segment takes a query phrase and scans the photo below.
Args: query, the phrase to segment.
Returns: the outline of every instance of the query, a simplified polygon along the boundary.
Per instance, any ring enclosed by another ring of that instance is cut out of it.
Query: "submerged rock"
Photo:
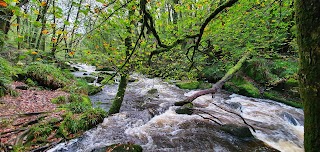
[[[115,144],[101,148],[95,149],[91,151],[93,152],[142,152],[143,150],[141,146],[139,145],[129,143],[127,144]]]
[[[233,124],[227,124],[222,126],[221,125],[221,130],[226,131],[224,132],[230,133],[230,134],[240,138],[254,138],[254,137],[251,132],[249,128],[246,126],[240,126]]]

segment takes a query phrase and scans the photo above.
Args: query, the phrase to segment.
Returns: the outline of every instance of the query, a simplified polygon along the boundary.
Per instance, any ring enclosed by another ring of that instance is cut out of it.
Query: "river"
[[[142,75],[134,74],[130,78],[137,80],[128,84],[123,104],[119,113],[105,118],[103,122],[96,127],[85,132],[83,136],[65,143],[60,144],[50,150],[52,152],[68,151],[72,152],[77,151],[85,152],[96,151],[101,147],[117,143],[133,143],[141,145],[144,151],[174,152],[179,151],[219,151],[223,152],[254,151],[271,151],[294,152],[303,152],[303,120],[304,122],[303,110],[285,105],[271,100],[251,98],[235,94],[231,94],[222,91],[213,95],[205,95],[200,97],[193,101],[194,107],[198,111],[191,115],[181,114],[176,113],[177,106],[173,106],[174,102],[180,101],[196,92],[196,90],[191,91],[180,89],[175,86],[157,78],[148,78]],[[208,119],[202,117],[214,119],[223,124],[235,124],[241,126],[246,126],[239,116],[222,110],[224,109],[239,114],[255,129],[255,133],[251,128],[250,130],[255,138],[240,138],[231,134],[221,130],[218,124]],[[117,84],[105,86],[101,92],[95,95],[90,97],[94,105],[102,107],[106,110],[110,107],[111,101],[115,96],[117,91]],[[217,117],[219,120],[212,117]]]

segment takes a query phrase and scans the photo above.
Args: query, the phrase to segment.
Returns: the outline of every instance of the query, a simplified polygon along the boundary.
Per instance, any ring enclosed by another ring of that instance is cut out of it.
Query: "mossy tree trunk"
[[[114,100],[113,101],[111,108],[109,110],[108,115],[114,114],[119,112],[121,107],[127,85],[128,80],[127,79],[127,75],[121,75],[120,84],[119,83],[118,91]]]
[[[319,151],[320,143],[320,6],[318,0],[295,0],[296,16],[296,23],[298,31],[297,37],[299,48],[300,68],[299,72],[300,88],[300,94],[303,101],[304,109],[305,120],[304,127],[304,146],[306,152],[314,152]]]

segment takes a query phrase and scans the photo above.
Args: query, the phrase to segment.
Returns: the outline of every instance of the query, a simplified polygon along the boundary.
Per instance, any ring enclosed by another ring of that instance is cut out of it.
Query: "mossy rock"
[[[105,67],[101,66],[102,67],[98,67],[97,66],[96,71],[113,71],[115,70],[109,67]]]
[[[222,130],[234,136],[241,138],[254,138],[254,137],[251,132],[250,129],[246,126],[240,126],[233,124],[226,124],[222,126],[221,125],[221,130]]]
[[[266,91],[263,93],[263,97],[267,99],[274,100],[288,105],[294,107],[299,108],[303,108],[302,102],[296,101],[294,101],[288,98],[289,97],[285,97],[280,93],[275,91],[269,90],[271,91]]]
[[[298,87],[299,85],[299,81],[293,78],[289,78],[285,83],[285,88],[288,89],[292,88],[293,87]]]
[[[146,92],[149,94],[154,94],[158,93],[158,90],[154,88],[149,90]]]
[[[88,88],[89,88],[88,95],[94,95],[102,91],[102,88],[98,86],[89,85]]]
[[[90,83],[92,83],[97,79],[95,77],[85,76],[87,77],[82,77],[82,80],[83,78],[86,82]]]
[[[262,85],[268,84],[280,78],[279,77],[277,74],[273,73],[272,72],[273,65],[270,61],[263,58],[252,58],[254,59],[247,60],[244,65],[244,69],[242,71],[248,76],[256,82]]]
[[[177,86],[182,89],[187,89],[191,90],[194,89],[198,89],[200,84],[200,82],[198,81],[180,81],[182,82],[177,82],[176,85]]]
[[[95,149],[91,152],[107,152],[105,151],[110,152],[142,152],[143,150],[141,146],[140,145],[132,144],[115,144],[105,147],[97,149]]]
[[[230,81],[225,83],[224,88],[229,91],[232,92],[240,94],[245,96],[254,97],[260,97],[261,95],[259,89],[252,84],[248,81],[247,81],[239,76],[232,78]]]
[[[193,104],[192,103],[189,103],[185,104],[181,107],[178,108],[174,111],[178,114],[183,114],[192,115],[193,114],[193,110],[192,107],[193,109]]]
[[[26,68],[27,74],[27,76],[33,80],[38,82],[38,84],[52,89],[56,89],[61,88],[66,86],[70,83],[70,79],[74,79],[74,77],[72,74],[62,70],[58,68],[53,65],[49,64],[45,64],[37,62],[30,65]]]

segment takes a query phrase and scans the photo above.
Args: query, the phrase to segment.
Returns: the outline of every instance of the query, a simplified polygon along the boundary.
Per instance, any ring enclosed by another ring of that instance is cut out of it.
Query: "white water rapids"
[[[128,84],[123,104],[120,113],[105,118],[104,121],[95,128],[88,131],[81,137],[59,145],[48,151],[82,151],[87,152],[94,151],[98,148],[117,143],[133,143],[141,145],[144,151],[166,151],[170,152],[183,151],[212,151],[223,152],[232,151],[236,152],[241,151],[276,151],[275,149],[284,152],[303,152],[303,110],[295,108],[269,100],[251,98],[235,94],[219,93],[212,95],[201,96],[194,101],[194,108],[204,111],[220,119],[222,124],[235,124],[245,126],[241,118],[218,107],[216,105],[237,113],[241,115],[246,121],[249,124],[255,128],[256,132],[251,131],[254,137],[264,142],[253,139],[241,139],[230,134],[220,130],[218,125],[212,121],[203,118],[196,114],[188,115],[175,113],[177,106],[173,106],[174,102],[180,101],[196,92],[190,91],[180,89],[157,78],[150,79],[140,75],[135,75],[130,76],[137,80]],[[99,105],[107,110],[117,91],[117,84],[104,87],[103,91],[91,97],[95,105]],[[212,118],[209,114],[200,114],[205,117]]]

